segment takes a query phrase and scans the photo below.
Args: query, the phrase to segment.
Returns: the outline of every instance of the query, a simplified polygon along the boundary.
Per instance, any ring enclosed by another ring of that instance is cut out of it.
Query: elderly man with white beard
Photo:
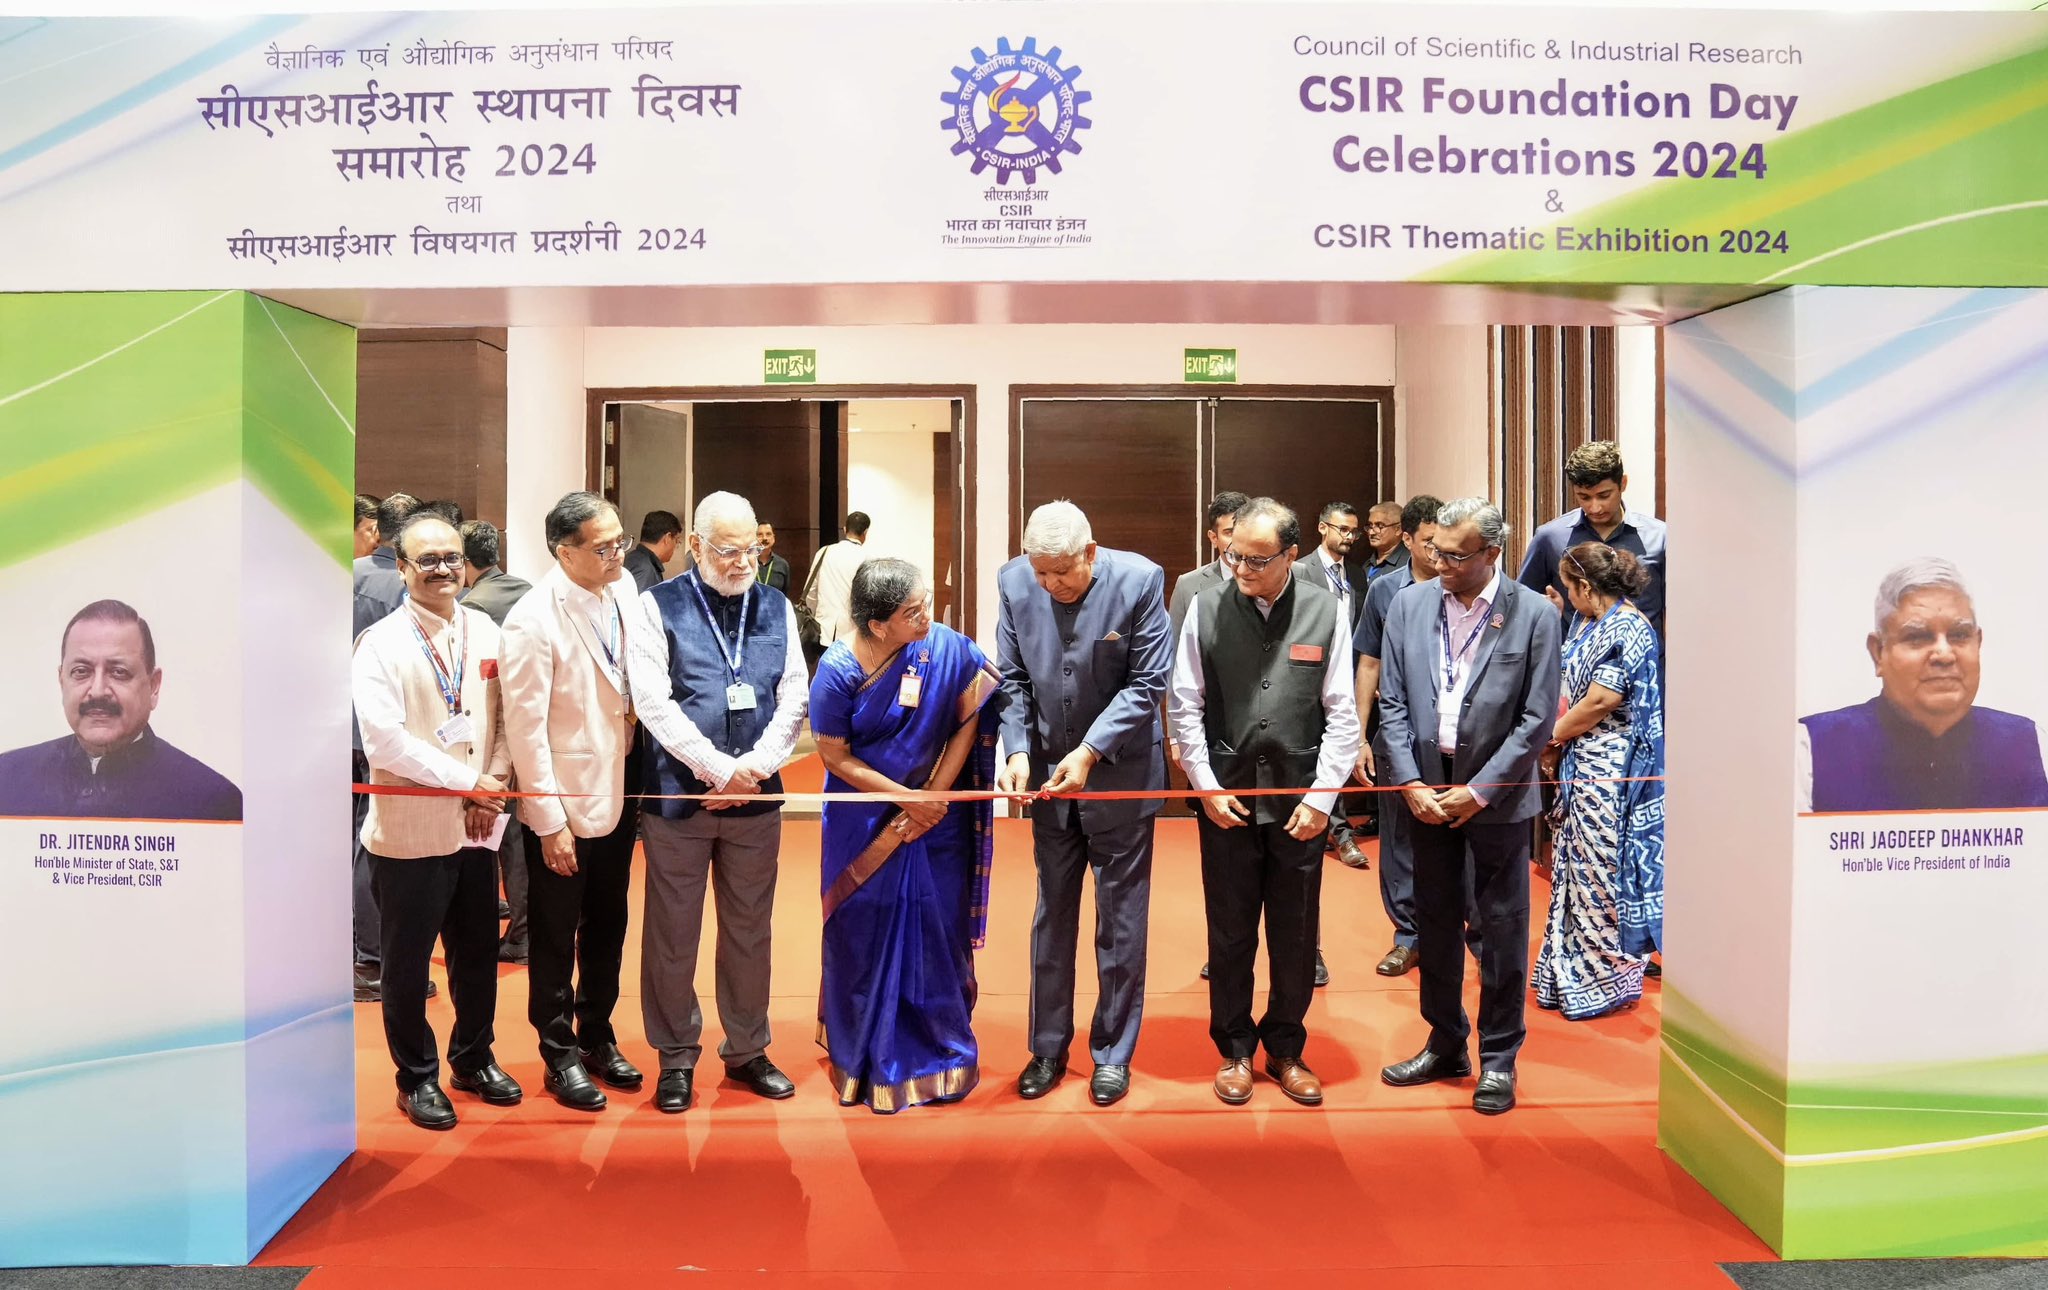
[[[809,682],[793,607],[784,593],[755,579],[760,555],[755,511],[746,499],[721,490],[699,501],[689,542],[694,568],[640,596],[646,629],[630,634],[629,665],[634,702],[646,733],[642,835],[647,861],[642,960],[642,1003],[648,1041],[659,1051],[661,1070],[653,1102],[662,1113],[682,1113],[692,1105],[694,1070],[701,1052],[702,1013],[694,985],[707,878],[717,905],[716,1000],[724,1038],[719,1051],[729,1077],[762,1097],[789,1098],[795,1086],[769,1059],[770,924],[778,867],[781,801],[673,801],[674,795],[721,794],[748,797],[782,792],[779,770],[791,755],[806,708]]]

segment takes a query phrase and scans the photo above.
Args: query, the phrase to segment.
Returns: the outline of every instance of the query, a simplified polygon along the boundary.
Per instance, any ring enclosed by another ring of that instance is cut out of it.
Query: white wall
[[[694,522],[693,506],[694,496],[691,476],[694,424],[694,413],[689,404],[661,404],[662,410],[683,416],[682,423],[672,423],[668,417],[621,418],[620,460],[629,466],[619,478],[619,507],[626,532],[637,535],[641,519],[651,510],[667,510],[677,515],[687,531]],[[665,571],[672,574],[682,571],[688,560],[688,541],[680,541]]]
[[[507,519],[509,568],[527,580],[537,580],[554,562],[544,546],[543,517],[562,494],[585,487],[586,424],[584,368],[585,328],[511,328],[507,344]]]
[[[933,493],[934,435],[950,426],[950,409],[945,401],[904,400],[900,401],[856,401],[848,404],[848,450],[846,510],[866,511],[872,523],[867,545],[870,554],[894,556],[910,561],[930,575],[935,560],[936,524]]]
[[[1655,411],[1658,394],[1656,353],[1659,342],[1658,329],[1647,326],[1617,328],[1616,360],[1617,406],[1618,427],[1617,444],[1627,469],[1630,482],[1627,497],[1630,506],[1641,511],[1656,511],[1657,473],[1655,434]]]
[[[1424,491],[1445,498],[1488,494],[1489,442],[1488,327],[1484,325],[1422,325],[1397,327],[1399,384],[1396,397],[1396,419],[1401,429],[1396,492],[1401,500]]]
[[[821,384],[917,383],[973,386],[977,402],[977,636],[992,638],[995,618],[995,573],[1007,557],[1010,453],[1009,386],[1014,383],[1181,383],[1184,347],[1236,347],[1246,383],[1388,385],[1396,380],[1394,328],[1365,326],[980,325],[761,329],[749,328],[590,329],[581,335],[582,367],[572,378],[557,361],[566,351],[514,328],[509,355],[512,411],[508,426],[508,498],[514,517],[529,514],[527,499],[547,493],[542,508],[563,490],[582,482],[582,395],[585,387],[759,385],[764,348],[816,348]],[[526,372],[522,348],[541,356],[544,371]],[[528,437],[558,437],[566,442],[544,447],[527,443]],[[527,471],[558,472],[536,482]]]

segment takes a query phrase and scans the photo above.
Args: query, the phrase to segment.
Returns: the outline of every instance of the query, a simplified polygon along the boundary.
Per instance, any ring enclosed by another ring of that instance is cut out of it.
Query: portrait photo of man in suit
[[[2034,720],[1975,704],[1982,678],[1983,628],[1957,565],[1940,558],[1921,558],[1899,565],[1881,581],[1866,649],[1880,684],[1880,693],[1864,703],[1801,718],[1795,759],[1798,810],[1826,812],[2048,807],[2048,784],[2040,733]]]
[[[242,819],[242,794],[230,780],[157,735],[149,723],[159,703],[164,678],[150,626],[131,605],[107,598],[88,604],[72,617],[62,635],[58,673],[60,701],[72,733],[53,740],[0,754],[0,816],[230,821]]]
[[[1055,501],[1034,509],[1023,532],[1023,552],[999,571],[998,667],[1006,702],[1001,719],[1007,762],[998,779],[999,791],[1162,790],[1166,782],[1159,708],[1170,677],[1172,651],[1162,569],[1142,556],[1097,545],[1086,515],[1070,502]],[[1044,1096],[1064,1075],[1073,1034],[1076,955],[1084,873],[1095,874],[1098,999],[1087,1043],[1092,1060],[1091,1099],[1110,1106],[1126,1094],[1143,1010],[1154,827],[1160,799],[1079,802],[1041,797],[1031,807],[1039,895],[1033,926],[1029,1037],[1032,1055],[1018,1086],[1025,1099]]]

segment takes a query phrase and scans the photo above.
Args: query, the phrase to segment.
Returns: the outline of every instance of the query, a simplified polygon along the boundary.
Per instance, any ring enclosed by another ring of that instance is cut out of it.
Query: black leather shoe
[[[1210,980],[1210,967],[1209,963],[1205,961],[1201,967],[1199,975],[1201,980]]]
[[[726,1073],[728,1078],[745,1086],[758,1096],[778,1100],[792,1097],[795,1092],[794,1083],[765,1056],[760,1055],[739,1067],[728,1067]]]
[[[353,1001],[360,1003],[381,1001],[381,985],[380,970],[377,965],[359,964],[354,967],[353,980]]]
[[[1462,1054],[1454,1058],[1442,1056],[1426,1049],[1414,1058],[1382,1068],[1381,1079],[1388,1085],[1400,1087],[1413,1086],[1444,1080],[1468,1077],[1471,1073],[1469,1058]]]
[[[516,1105],[523,1099],[523,1089],[497,1064],[493,1062],[474,1070],[454,1072],[451,1078],[451,1086],[457,1090],[475,1094],[485,1102],[494,1105]]]
[[[603,1110],[607,1104],[606,1095],[592,1081],[584,1066],[578,1062],[559,1068],[549,1068],[544,1078],[544,1088],[560,1104],[571,1109],[593,1112]]]
[[[398,1107],[414,1125],[423,1129],[442,1131],[453,1129],[458,1121],[452,1105],[437,1083],[431,1080],[417,1086],[409,1092],[401,1091],[397,1098]]]
[[[1069,1067],[1066,1059],[1034,1056],[1021,1073],[1018,1082],[1018,1093],[1023,1099],[1030,1100],[1045,1096],[1060,1082]]]
[[[595,1078],[610,1087],[626,1091],[638,1090],[643,1082],[643,1074],[625,1058],[615,1043],[607,1043],[594,1048],[584,1048],[580,1050],[584,1065]]]
[[[508,942],[500,945],[497,956],[500,962],[523,965],[529,963],[529,951],[525,945],[515,945]]]
[[[497,916],[499,921],[509,921],[512,913],[511,908],[508,902],[502,899],[497,902]]]
[[[662,1070],[659,1075],[653,1103],[657,1110],[669,1114],[678,1114],[688,1110],[693,1102],[693,1070]]]
[[[1317,950],[1313,983],[1316,988],[1326,987],[1330,980],[1330,975],[1321,950]]]
[[[1512,1109],[1516,1103],[1516,1074],[1512,1071],[1487,1071],[1480,1075],[1473,1097],[1473,1108],[1481,1114],[1498,1115]]]
[[[1096,1106],[1109,1106],[1122,1099],[1128,1091],[1130,1080],[1130,1069],[1127,1064],[1097,1065],[1090,1082],[1090,1096]]]

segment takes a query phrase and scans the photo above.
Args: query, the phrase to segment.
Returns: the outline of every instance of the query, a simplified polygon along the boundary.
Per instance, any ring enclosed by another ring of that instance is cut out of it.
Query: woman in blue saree
[[[1572,1020],[1586,1020],[1630,1007],[1641,997],[1647,960],[1661,938],[1664,867],[1663,727],[1657,633],[1630,599],[1646,586],[1650,575],[1630,553],[1590,541],[1567,550],[1558,567],[1575,611],[1584,622],[1564,647],[1562,692],[1569,707],[1560,718],[1552,742],[1562,749],[1559,796],[1552,814],[1556,835],[1550,908],[1532,979],[1539,1005]]]
[[[970,1021],[976,993],[973,953],[983,942],[992,841],[992,803],[829,801],[823,810],[823,975],[820,998],[820,1041],[830,1055],[830,1075],[843,1105],[864,1103],[878,1113],[963,1098],[978,1082],[978,1052]],[[897,793],[920,790],[988,790],[994,779],[997,672],[971,640],[929,620],[927,584],[915,567],[901,560],[875,559],[861,564],[851,586],[854,638],[836,643],[822,657],[811,689],[810,719],[827,771],[826,792]]]

